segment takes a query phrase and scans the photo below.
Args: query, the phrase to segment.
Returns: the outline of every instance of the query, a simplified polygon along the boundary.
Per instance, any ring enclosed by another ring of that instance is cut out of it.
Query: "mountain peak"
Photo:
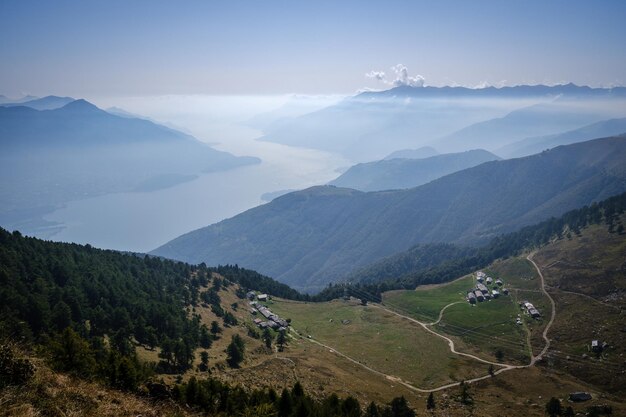
[[[77,99],[67,104],[61,108],[61,110],[68,111],[81,111],[85,112],[94,111],[103,111],[93,104],[83,99]]]

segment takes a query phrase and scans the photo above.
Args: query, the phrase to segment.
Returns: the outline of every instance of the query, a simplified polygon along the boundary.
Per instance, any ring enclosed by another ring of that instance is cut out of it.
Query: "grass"
[[[468,303],[456,304],[446,309],[441,322],[434,328],[438,331],[461,338],[468,347],[473,348],[474,352],[490,359],[497,359],[496,352],[501,351],[505,362],[527,363],[529,359],[528,350],[525,340],[526,334],[522,326],[515,324],[518,311],[508,297],[501,297],[500,299],[484,302],[477,306],[472,306]]]
[[[463,301],[468,290],[474,287],[473,276],[467,276],[447,284],[435,286],[419,287],[414,291],[408,291],[402,290],[394,291],[390,291],[383,294],[383,303],[393,309],[422,321],[436,321],[442,308],[448,304],[459,301]]]
[[[518,363],[528,363],[529,357],[525,328],[515,323],[517,316],[520,312],[515,293],[510,296],[502,295],[498,298],[472,306],[465,301],[466,292],[475,286],[474,276],[467,276],[450,283],[436,286],[419,287],[414,291],[392,291],[384,294],[383,299],[385,304],[398,311],[424,322],[431,322],[437,319],[442,308],[451,303],[460,302],[447,308],[443,314],[441,322],[433,328],[439,332],[456,337],[462,350],[467,351],[490,360],[497,360],[496,351],[502,352],[504,361]],[[505,282],[504,287],[538,290],[540,282],[533,266],[526,259],[515,258],[493,264],[484,271],[495,279],[500,278]],[[538,299],[542,295],[532,293],[532,301]]]
[[[607,232],[607,225],[593,225],[582,230],[581,235],[555,241],[538,251],[534,259],[541,268],[557,307],[556,319],[550,333],[552,341],[552,365],[564,370],[578,378],[610,392],[626,394],[626,376],[624,362],[626,355],[626,338],[624,312],[626,305],[626,274],[624,270],[624,255],[626,251],[626,236]],[[588,349],[592,339],[609,342],[610,346],[599,358]],[[621,221],[626,221],[626,216],[622,216]],[[583,360],[583,355],[589,356]]]
[[[487,367],[474,361],[452,354],[444,340],[427,332],[419,326],[376,307],[359,305],[353,302],[335,301],[324,303],[298,303],[282,301],[277,301],[270,307],[278,314],[292,319],[292,326],[303,333],[305,337],[309,335],[322,343],[326,344],[376,370],[399,378],[421,388],[432,387],[486,373]]]
[[[540,290],[540,280],[536,270],[530,262],[523,257],[511,258],[494,262],[490,267],[485,269],[485,272],[496,279],[501,278],[505,283],[504,287],[530,290]]]

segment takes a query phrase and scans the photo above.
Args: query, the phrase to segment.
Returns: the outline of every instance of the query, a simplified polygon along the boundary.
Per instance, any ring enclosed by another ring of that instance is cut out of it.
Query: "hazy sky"
[[[216,94],[351,93],[363,87],[383,88],[385,84],[364,74],[383,71],[389,83],[397,76],[391,66],[404,64],[410,77],[423,76],[427,85],[462,85],[572,82],[591,85],[626,85],[626,1],[434,1],[270,1],[54,1],[0,0],[0,94],[15,96],[22,93],[82,96],[178,94]]]

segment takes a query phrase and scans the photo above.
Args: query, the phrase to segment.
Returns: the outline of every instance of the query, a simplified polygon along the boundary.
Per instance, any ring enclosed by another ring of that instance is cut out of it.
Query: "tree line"
[[[570,238],[574,235],[580,235],[582,229],[590,225],[605,224],[610,233],[624,234],[624,227],[619,218],[626,210],[626,193],[621,194],[591,205],[570,211],[557,218],[551,218],[535,225],[528,226],[514,232],[496,237],[483,247],[451,249],[448,244],[443,247],[448,254],[458,253],[458,255],[444,260],[437,265],[421,268],[424,262],[420,260],[411,262],[406,259],[412,253],[423,258],[429,257],[424,250],[442,250],[442,245],[426,245],[410,249],[405,256],[390,257],[391,265],[377,264],[365,270],[361,276],[363,281],[352,284],[331,284],[314,297],[314,301],[324,301],[342,297],[346,290],[355,289],[354,293],[366,297],[368,301],[380,302],[382,292],[398,289],[413,289],[419,285],[446,282],[487,266],[497,259],[515,256],[532,249],[540,247],[555,239]],[[393,264],[398,259],[408,268],[403,268],[403,264]],[[353,275],[350,279],[359,279]],[[388,273],[393,270],[393,275]]]

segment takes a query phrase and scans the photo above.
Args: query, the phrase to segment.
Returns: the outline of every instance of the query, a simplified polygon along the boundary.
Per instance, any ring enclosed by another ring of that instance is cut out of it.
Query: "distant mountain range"
[[[560,100],[556,100],[549,103],[538,104],[513,111],[503,117],[489,120],[471,125],[451,134],[438,139],[432,142],[437,148],[443,151],[464,150],[469,149],[482,148],[493,151],[509,143],[533,136],[544,135],[550,133],[558,133],[585,125],[603,119],[605,114],[603,109],[596,110],[592,107],[581,110],[580,103]],[[593,139],[593,135],[587,139]]]
[[[409,188],[421,185],[451,173],[475,166],[485,162],[501,159],[497,156],[484,150],[473,150],[465,152],[446,154],[419,159],[391,159],[360,164],[354,166],[337,178],[328,184],[336,186],[350,188],[362,191],[374,191]]]
[[[476,88],[445,86],[441,87],[427,86],[422,87],[402,86],[383,91],[369,92],[363,92],[359,96],[365,98],[398,97],[405,98],[442,98],[462,97],[483,98],[522,98],[567,95],[571,97],[600,97],[605,98],[626,97],[626,87],[596,88],[569,83],[549,86],[545,85],[524,85],[497,87]]]
[[[427,184],[407,190],[372,192],[367,193],[354,190],[329,186],[315,187],[281,196],[269,203],[213,225],[188,233],[156,249],[153,254],[190,262],[205,262],[209,264],[237,264],[253,268],[302,290],[317,291],[357,269],[421,243],[448,243],[479,244],[493,237],[626,191],[626,137],[613,137],[558,147],[543,153],[523,158],[489,162],[445,176]]]
[[[413,149],[428,145],[446,153],[481,148],[491,151],[526,137],[558,133],[610,118],[626,116],[626,87],[607,89],[583,87],[568,84],[556,86],[524,86],[497,88],[473,89],[461,87],[399,87],[384,91],[363,93],[345,99],[334,105],[300,116],[281,119],[263,127],[264,136],[260,140],[338,153],[355,162],[365,162],[381,159],[397,149]]]
[[[47,96],[42,98],[34,98],[29,100],[13,102],[9,103],[1,104],[0,105],[4,107],[11,107],[22,106],[29,107],[36,110],[50,110],[59,108],[64,106],[76,100],[70,97]]]
[[[25,102],[33,100],[40,98],[35,96],[29,95],[27,95],[20,98],[12,98],[2,95],[0,95],[0,105],[19,103]]]
[[[527,138],[496,150],[496,154],[506,157],[518,157],[525,156],[540,152],[547,149],[562,145],[566,145],[592,139],[592,138],[613,136],[626,133],[626,118],[620,118],[601,121],[581,128],[558,134]]]
[[[419,159],[439,155],[439,152],[433,148],[428,146],[424,146],[417,149],[404,149],[393,152],[385,157],[384,160],[394,159],[398,158],[411,159]]]
[[[102,110],[84,100],[73,100],[62,107],[51,110],[37,110],[23,105],[0,108],[0,222],[5,227],[19,227],[28,233],[32,229],[28,222],[35,213],[51,209],[65,202],[113,192],[137,191],[151,191],[194,179],[199,173],[223,170],[258,162],[258,158],[240,157],[216,150],[188,135],[143,119],[116,116]],[[46,98],[38,102],[50,105],[59,100]]]

